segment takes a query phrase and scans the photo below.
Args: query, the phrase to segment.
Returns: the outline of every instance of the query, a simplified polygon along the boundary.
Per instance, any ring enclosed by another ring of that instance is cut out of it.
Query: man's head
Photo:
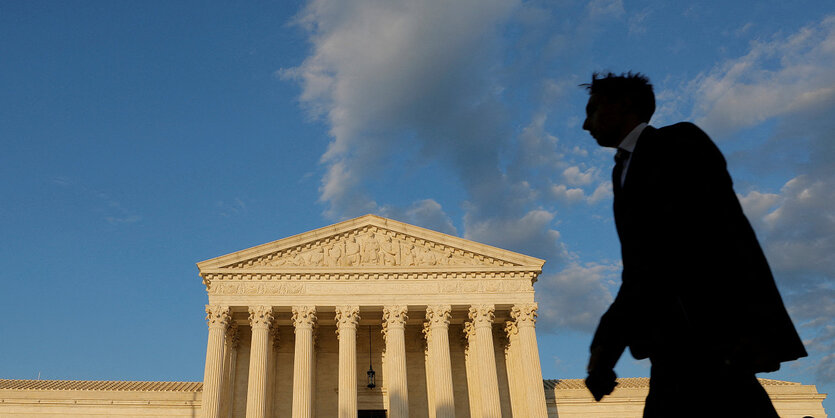
[[[583,130],[588,130],[601,146],[608,147],[617,147],[621,140],[636,126],[643,121],[648,123],[655,109],[655,100],[652,86],[649,82],[648,78],[641,74],[628,72],[620,75],[609,73],[602,77],[597,73],[593,74],[591,83],[580,84],[589,91],[590,96],[586,109],[586,118],[583,125]]]

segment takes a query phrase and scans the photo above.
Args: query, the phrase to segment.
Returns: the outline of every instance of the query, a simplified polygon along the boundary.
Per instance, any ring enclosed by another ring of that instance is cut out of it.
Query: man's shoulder
[[[654,142],[657,152],[669,155],[678,155],[678,162],[691,159],[695,161],[700,161],[700,165],[712,162],[725,166],[725,161],[720,150],[710,137],[696,125],[690,122],[680,122],[675,124],[657,128],[654,132],[653,139],[647,142]]]
[[[707,138],[706,133],[693,123],[687,121],[657,128],[657,134],[660,136],[672,136],[680,138],[699,137]]]
[[[706,148],[711,150],[717,147],[705,132],[696,125],[690,122],[680,122],[675,124],[661,127],[654,130],[650,136],[654,136],[654,141],[660,146],[674,149],[678,148],[697,149]]]

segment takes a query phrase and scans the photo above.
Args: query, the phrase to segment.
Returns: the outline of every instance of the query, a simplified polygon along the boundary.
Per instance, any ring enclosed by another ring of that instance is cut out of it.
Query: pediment
[[[202,262],[197,265],[202,273],[220,270],[227,272],[237,271],[244,273],[249,271],[302,270],[308,271],[329,270],[448,269],[452,270],[509,269],[540,270],[545,261],[539,259],[373,215],[361,217]]]

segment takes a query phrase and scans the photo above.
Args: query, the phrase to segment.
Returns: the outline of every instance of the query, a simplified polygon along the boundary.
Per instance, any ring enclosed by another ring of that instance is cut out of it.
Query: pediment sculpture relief
[[[258,266],[275,267],[281,266],[296,267],[352,267],[371,266],[384,267],[388,266],[409,267],[454,266],[499,266],[512,264],[440,244],[426,241],[394,232],[369,229],[363,229],[322,240],[303,246],[296,247],[248,261],[237,263],[231,267],[245,268]]]

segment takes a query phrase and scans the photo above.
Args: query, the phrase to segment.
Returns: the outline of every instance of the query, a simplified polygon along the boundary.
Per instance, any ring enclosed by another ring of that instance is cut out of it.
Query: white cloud
[[[383,207],[379,212],[380,215],[444,233],[452,235],[457,235],[457,230],[449,217],[443,210],[441,205],[436,201],[432,199],[424,199],[414,203],[408,208],[404,210],[396,207],[390,206]]]
[[[764,193],[754,190],[745,195],[737,195],[746,214],[749,218],[756,219],[762,218],[773,209],[780,199],[779,194],[769,193]]]
[[[628,31],[629,35],[634,36],[645,34],[647,29],[647,19],[651,14],[651,9],[645,9],[631,15],[628,20]]]
[[[550,263],[558,263],[566,258],[566,251],[563,244],[560,240],[560,233],[556,230],[549,228],[556,214],[543,210],[532,210],[520,218],[506,218],[502,219],[494,218],[479,220],[465,219],[465,238],[534,256],[547,259]]]
[[[552,197],[559,201],[563,201],[569,203],[573,203],[581,201],[585,197],[583,189],[577,188],[569,188],[563,184],[553,185],[550,190]]]
[[[587,8],[590,18],[594,19],[613,18],[618,18],[624,15],[625,12],[622,0],[592,0],[587,3]]]
[[[414,150],[424,160],[436,161],[454,174],[467,193],[462,198],[465,237],[558,261],[565,254],[557,231],[552,228],[554,213],[539,209],[536,201],[540,186],[562,170],[557,138],[545,130],[546,112],[534,114],[529,125],[516,136],[501,97],[505,87],[498,77],[503,58],[502,26],[512,19],[522,3],[515,0],[428,1],[424,2],[368,0],[351,1],[313,0],[298,19],[309,32],[313,51],[298,68],[280,70],[282,77],[298,81],[302,87],[301,102],[328,125],[332,140],[320,161],[327,167],[320,189],[320,200],[327,205],[326,214],[334,219],[376,212],[450,232],[457,231],[436,200],[423,200],[404,208],[376,202],[365,189],[377,175],[385,171],[387,162],[402,149]],[[559,84],[548,84],[548,97],[559,94]],[[574,182],[587,182],[588,172],[576,172]],[[511,149],[511,161],[501,161],[501,155]],[[578,189],[566,192],[573,196],[583,191]],[[540,176],[531,176],[532,170],[540,170]]]
[[[558,328],[567,328],[590,332],[594,330],[601,315],[606,310],[613,300],[613,296],[610,289],[616,280],[620,268],[619,264],[592,263],[588,264],[571,263],[559,273],[547,275],[543,275],[535,285],[536,291],[536,298],[539,304],[539,328],[546,331]]]
[[[764,194],[754,191],[743,197],[741,201],[755,224],[764,235],[765,249],[773,268],[780,273],[797,281],[810,276],[816,279],[821,275],[828,277],[830,281],[835,281],[835,230],[835,182],[821,179],[814,179],[807,175],[802,175],[791,180],[782,187],[779,194]]]
[[[572,166],[567,168],[563,171],[562,176],[569,185],[576,186],[589,185],[595,178],[596,171],[593,167],[583,171],[577,166]]]
[[[355,216],[375,205],[363,192],[364,181],[382,170],[387,155],[408,141],[418,141],[419,152],[428,157],[447,159],[473,189],[479,181],[499,182],[497,147],[510,136],[502,124],[502,111],[496,96],[502,91],[493,74],[500,58],[499,25],[511,17],[519,2],[510,0],[441,2],[437,1],[416,2],[404,1],[360,0],[348,2],[333,0],[313,0],[299,16],[298,22],[309,31],[313,52],[298,68],[280,70],[281,76],[299,81],[302,86],[301,102],[330,126],[331,143],[321,159],[328,171],[322,181],[320,200],[329,205],[327,213],[330,217]]]
[[[613,186],[611,181],[606,181],[599,184],[592,194],[588,197],[587,202],[588,204],[593,205],[603,200],[608,198],[613,197]]]
[[[323,178],[320,190],[320,201],[332,203],[326,213],[330,218],[337,219],[345,217],[345,214],[359,215],[374,212],[378,205],[358,187],[362,176],[355,171],[364,171],[361,167],[353,166],[343,159],[330,164]]]
[[[229,201],[219,201],[215,202],[215,206],[217,209],[219,214],[224,217],[228,217],[243,214],[247,212],[247,206],[242,199],[236,197]]]
[[[572,154],[582,157],[588,157],[589,154],[587,150],[582,148],[578,146],[574,146],[571,151]]]
[[[543,111],[533,117],[529,125],[525,127],[519,136],[518,140],[519,144],[519,156],[516,160],[510,170],[517,169],[520,171],[535,167],[548,166],[555,166],[562,159],[562,155],[557,152],[558,138],[546,131],[545,126],[547,116]]]
[[[803,112],[820,106],[835,97],[835,40],[835,16],[829,16],[816,24],[805,27],[788,36],[776,36],[768,42],[755,41],[747,54],[739,58],[729,60],[696,78],[689,86],[694,99],[692,118],[709,131],[721,134],[760,123],[770,118],[790,113]]]

